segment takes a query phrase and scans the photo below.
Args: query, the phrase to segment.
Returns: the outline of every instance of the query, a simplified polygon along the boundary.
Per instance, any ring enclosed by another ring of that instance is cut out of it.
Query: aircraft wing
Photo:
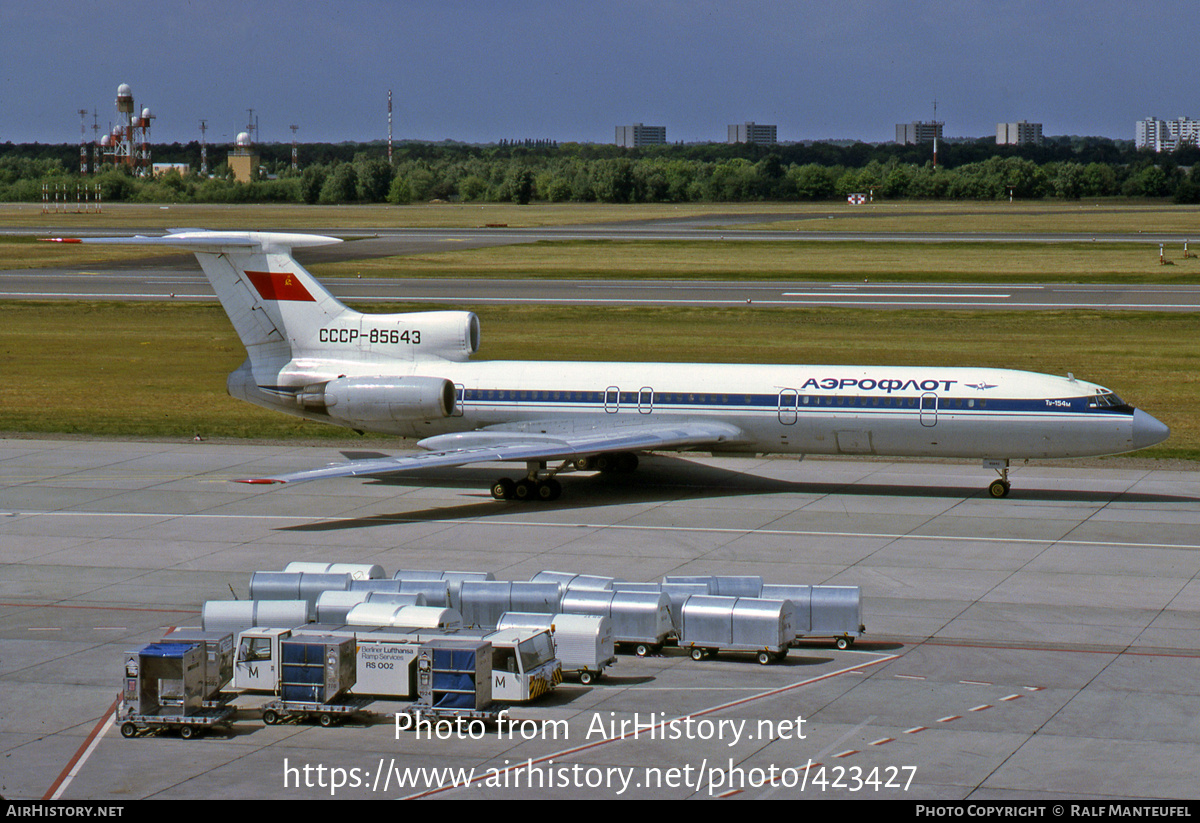
[[[431,451],[402,456],[350,461],[321,468],[237,481],[252,484],[285,483],[336,477],[374,475],[436,467],[449,467],[488,462],[511,461],[548,461],[569,460],[602,453],[650,450],[672,450],[694,448],[738,441],[745,435],[735,426],[717,421],[699,420],[674,423],[629,424],[554,435],[518,431],[484,430],[436,436],[418,443]]]

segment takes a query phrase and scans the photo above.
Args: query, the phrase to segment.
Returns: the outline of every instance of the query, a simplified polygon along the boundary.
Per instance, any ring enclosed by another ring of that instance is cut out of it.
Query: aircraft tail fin
[[[338,301],[291,255],[294,248],[325,245],[342,242],[336,237],[268,232],[227,232],[188,230],[157,237],[84,238],[58,241],[70,242],[159,245],[184,249],[194,253],[250,357],[251,367],[277,366],[305,353],[316,339],[318,330],[347,315],[358,315]]]

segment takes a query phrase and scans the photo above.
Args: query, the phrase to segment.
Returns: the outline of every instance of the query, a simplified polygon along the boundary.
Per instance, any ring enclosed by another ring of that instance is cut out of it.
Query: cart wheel
[[[705,655],[705,651],[701,648],[697,647],[693,647],[690,653],[693,660],[699,661],[704,659]]]
[[[333,726],[336,719],[330,713],[321,713],[318,717],[319,725],[326,728]]]
[[[197,734],[197,730],[191,726],[185,725],[180,727],[179,732],[181,738],[185,740],[193,739]]]
[[[762,665],[766,665],[772,662],[773,656],[769,652],[765,651],[760,651],[757,655],[758,662]]]
[[[580,682],[584,685],[589,685],[593,682],[594,676],[591,672],[583,671],[580,675]]]
[[[844,650],[848,648],[851,642],[845,637],[838,637],[836,640],[836,647],[840,650]]]
[[[121,725],[121,733],[124,738],[132,738],[136,736],[138,732],[138,730],[135,724],[131,722],[126,722]]]
[[[280,722],[280,718],[277,712],[272,709],[265,709],[262,714],[262,720],[267,725],[274,725]]]
[[[640,643],[636,645],[635,650],[636,655],[640,657],[646,657],[650,652],[650,647],[648,644]]]

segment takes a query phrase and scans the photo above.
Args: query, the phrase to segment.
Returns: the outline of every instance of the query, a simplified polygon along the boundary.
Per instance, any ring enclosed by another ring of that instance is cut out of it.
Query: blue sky
[[[154,110],[153,142],[198,140],[200,119],[208,120],[210,143],[231,142],[255,109],[264,141],[291,141],[290,124],[298,124],[301,142],[385,139],[387,90],[393,89],[395,139],[490,141],[529,138],[612,143],[616,124],[666,125],[669,141],[723,141],[727,124],[748,121],[777,124],[780,140],[825,139],[891,140],[896,122],[932,119],[934,99],[947,136],[994,136],[996,122],[1024,119],[1043,123],[1046,134],[1086,134],[1132,139],[1137,118],[1200,117],[1200,71],[1195,62],[1197,7],[1194,0],[1146,2],[1023,0],[796,1],[675,2],[671,0],[363,2],[184,0],[8,0],[0,5],[0,142],[73,142],[79,140],[80,108],[98,112],[102,130],[115,120],[116,87],[130,84],[138,106]]]

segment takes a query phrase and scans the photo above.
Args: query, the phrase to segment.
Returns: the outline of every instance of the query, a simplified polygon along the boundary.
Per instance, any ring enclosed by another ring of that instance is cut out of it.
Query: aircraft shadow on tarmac
[[[279,528],[283,531],[322,531],[394,525],[398,523],[512,515],[517,517],[535,511],[585,510],[615,505],[744,497],[772,494],[786,494],[816,497],[831,495],[938,498],[987,498],[987,473],[981,469],[978,486],[915,485],[900,483],[849,483],[795,482],[760,476],[692,462],[681,457],[654,455],[643,458],[637,470],[629,474],[562,474],[563,496],[555,502],[497,501],[490,496],[489,487],[498,476],[521,477],[521,468],[465,467],[399,473],[363,479],[365,483],[402,488],[449,488],[478,487],[474,502],[394,513],[336,519]],[[1008,499],[1014,501],[1088,503],[1102,505],[1117,501],[1135,503],[1163,503],[1196,502],[1193,497],[1076,489],[1033,489],[1020,486],[1020,473],[1015,473],[1016,486]],[[344,452],[351,460],[383,456],[374,452]],[[1004,501],[993,501],[1001,507]]]

